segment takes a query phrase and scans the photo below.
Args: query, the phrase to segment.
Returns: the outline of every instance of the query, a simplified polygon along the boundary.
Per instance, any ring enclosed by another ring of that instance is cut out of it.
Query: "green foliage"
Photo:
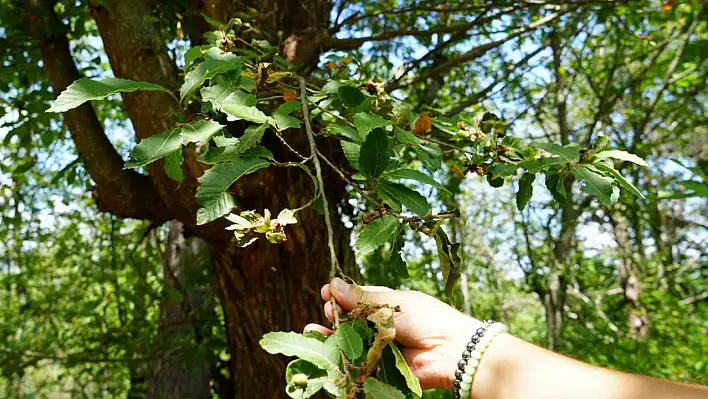
[[[147,91],[160,91],[169,92],[169,90],[161,86],[145,82],[138,82],[124,79],[112,78],[105,78],[101,80],[95,80],[83,78],[74,82],[62,92],[47,112],[64,112],[77,107],[88,101],[104,99],[113,94],[124,92]]]

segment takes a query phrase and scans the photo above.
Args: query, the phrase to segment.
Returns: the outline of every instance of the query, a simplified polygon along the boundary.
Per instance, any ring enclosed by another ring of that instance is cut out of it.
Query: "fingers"
[[[328,301],[333,295],[339,305],[346,311],[352,310],[358,302],[370,302],[381,305],[386,304],[393,306],[398,305],[402,302],[404,293],[380,287],[360,287],[353,284],[348,284],[343,280],[339,278],[334,278],[329,285],[322,288],[321,293],[323,299]]]
[[[324,306],[325,315],[330,321],[334,321],[334,316],[332,310],[332,305],[331,301],[327,301]],[[339,315],[340,315],[344,314],[344,310],[340,307],[342,306],[337,305],[337,310]]]
[[[315,323],[311,323],[307,325],[306,325],[302,332],[315,331],[316,331],[321,333],[326,336],[333,334],[333,331],[330,329]]]

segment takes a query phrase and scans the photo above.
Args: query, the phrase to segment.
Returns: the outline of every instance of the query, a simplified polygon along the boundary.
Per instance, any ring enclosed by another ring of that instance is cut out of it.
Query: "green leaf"
[[[452,300],[453,294],[458,282],[461,279],[462,265],[459,253],[460,243],[453,244],[449,240],[448,236],[442,228],[438,228],[434,237],[437,246],[440,265],[445,283],[445,293],[449,301]]]
[[[205,56],[205,60],[191,70],[185,75],[184,82],[180,88],[180,101],[182,101],[207,80],[211,79],[217,75],[232,71],[241,69],[242,63],[239,57],[231,53],[226,53],[216,47],[211,47],[207,52]]]
[[[363,339],[369,339],[369,340],[373,338],[373,333],[366,320],[367,319],[356,319],[351,322],[352,326]]]
[[[387,180],[393,180],[397,179],[414,180],[418,182],[432,186],[438,189],[449,193],[449,190],[441,184],[436,181],[430,176],[422,172],[416,170],[408,169],[398,169],[393,171],[384,173]]]
[[[329,134],[334,135],[339,135],[347,138],[354,141],[359,142],[361,138],[358,132],[353,128],[347,125],[336,123],[331,123],[327,126],[326,130]]]
[[[224,127],[223,125],[211,120],[202,119],[194,123],[181,126],[181,134],[184,144],[186,144],[194,142],[200,145],[206,145],[216,133],[220,132]]]
[[[293,376],[297,374],[305,374],[310,378],[314,378],[326,376],[326,372],[307,360],[301,359],[295,359],[288,364],[286,368],[286,382],[291,382]]]
[[[199,46],[190,47],[184,54],[184,62],[185,68],[189,68],[195,60],[203,58],[202,51],[205,51],[212,46],[203,45]]]
[[[293,100],[284,103],[277,107],[277,108],[274,113],[277,114],[287,115],[301,108],[301,103],[297,100]]]
[[[420,145],[420,139],[411,133],[400,128],[396,128],[396,137],[399,142],[411,146],[416,146]]]
[[[550,153],[558,156],[562,158],[567,162],[578,162],[580,158],[580,147],[576,145],[572,145],[562,146],[558,144],[554,143],[541,143],[536,146]]]
[[[178,149],[166,157],[165,166],[165,170],[168,177],[180,183],[184,180],[184,175],[181,166],[184,160],[181,147],[178,147]]]
[[[556,165],[564,165],[568,163],[567,158],[559,157],[545,157],[534,160],[521,162],[520,166],[530,173],[535,173],[546,170],[551,166]]]
[[[550,174],[546,173],[545,183],[546,187],[552,195],[556,202],[563,203],[567,200],[566,196],[565,187],[564,180],[565,182],[565,175],[561,175],[563,176],[562,180],[560,173],[554,173]]]
[[[235,151],[243,153],[243,152],[254,147],[261,142],[264,133],[268,126],[266,123],[261,125],[252,125],[245,129],[244,134],[240,137],[235,145]]]
[[[630,153],[625,151],[617,150],[611,150],[607,151],[603,151],[596,154],[595,157],[598,160],[603,160],[609,158],[630,162],[638,165],[647,167],[648,165],[644,160],[636,155]]]
[[[270,123],[272,119],[264,114],[263,112],[254,106],[246,106],[234,104],[224,104],[221,108],[223,112],[224,112],[233,117],[253,122],[257,124]]]
[[[228,192],[223,192],[209,201],[202,204],[202,208],[198,208],[196,220],[198,225],[206,224],[228,214],[235,206],[232,196]]]
[[[694,191],[698,196],[708,197],[708,185],[701,182],[690,180],[678,181],[678,183],[686,188],[686,189]]]
[[[430,206],[424,196],[413,190],[403,185],[397,183],[381,182],[377,187],[377,189],[382,190],[389,196],[419,216],[424,217],[430,210]]]
[[[522,211],[530,199],[532,195],[533,191],[533,183],[536,177],[534,173],[525,173],[521,178],[519,182],[519,187],[518,191],[516,195],[517,210]]]
[[[402,258],[401,254],[404,244],[403,236],[404,228],[400,227],[397,232],[391,249],[391,253],[389,259],[389,265],[400,278],[405,279],[411,278],[408,271],[406,262]]]
[[[354,117],[354,123],[360,135],[362,141],[366,141],[368,134],[373,130],[378,128],[382,128],[391,124],[390,121],[374,115],[368,113],[363,112],[357,113]]]
[[[231,161],[237,158],[244,158],[257,157],[267,159],[273,159],[273,153],[263,146],[257,146],[243,152],[234,145],[224,147],[211,147],[199,157],[199,161],[206,164],[214,164]]]
[[[352,326],[347,323],[342,323],[336,330],[334,335],[336,339],[338,347],[342,350],[348,359],[353,361],[359,358],[363,352],[363,343],[362,339]]]
[[[135,168],[144,166],[157,160],[163,158],[172,153],[181,147],[181,128],[174,128],[176,129],[167,130],[159,134],[144,139],[130,151],[129,157],[132,159],[125,164],[125,168]]]
[[[572,172],[575,177],[585,183],[581,189],[585,193],[599,197],[600,202],[607,206],[612,205],[613,189],[612,185],[613,179],[602,175],[591,170],[586,166],[577,165],[572,168]]]
[[[343,152],[352,167],[358,170],[360,167],[359,160],[361,149],[361,145],[345,141],[340,141]]]
[[[506,177],[511,176],[515,173],[519,166],[511,164],[494,164],[490,170],[494,175],[501,177]],[[511,136],[506,136],[509,137]]]
[[[221,111],[224,104],[238,105],[252,107],[256,105],[257,99],[255,95],[247,93],[241,90],[235,89],[219,84],[202,88],[200,92],[203,100],[211,103],[214,109]]]
[[[356,247],[360,255],[368,254],[392,238],[399,224],[398,218],[386,215],[367,224],[360,232],[356,243]]]
[[[389,147],[389,142],[385,131],[381,129],[376,129],[368,135],[361,147],[359,158],[359,164],[361,172],[371,180],[375,180],[381,175],[388,165],[391,154]]]
[[[371,395],[372,399],[406,399],[405,395],[401,391],[373,377],[368,377],[364,383],[364,392]]]
[[[360,105],[367,97],[358,89],[354,87],[347,85],[341,85],[338,89],[338,93],[341,101],[343,105],[347,108],[354,108]]]
[[[298,129],[302,126],[299,119],[289,115],[277,113],[273,113],[273,118],[275,121],[277,129],[281,131],[286,129],[293,128]]]
[[[218,164],[207,170],[198,180],[201,184],[197,190],[196,197],[197,202],[202,206],[209,209],[215,203],[219,201],[223,201],[223,195],[232,184],[241,177],[254,172],[258,170],[269,166],[269,162],[257,157],[244,157],[235,159],[227,163]],[[211,218],[219,212],[213,212],[208,215],[211,220],[202,219],[202,224],[215,219]],[[224,207],[220,207],[216,210],[223,211]],[[226,214],[227,212],[215,217],[217,218]]]
[[[388,346],[390,347],[395,357],[395,361],[396,367],[405,379],[408,387],[411,391],[420,397],[422,396],[422,391],[419,380],[414,374],[406,362],[403,356],[398,347],[395,343],[390,343]]]
[[[592,165],[601,171],[609,174],[618,182],[620,186],[634,195],[639,197],[643,199],[645,198],[643,194],[631,183],[615,169],[603,163],[597,163]]]
[[[64,112],[77,107],[88,101],[103,99],[113,94],[121,92],[148,91],[156,91],[171,92],[166,88],[155,84],[115,78],[105,78],[100,81],[84,78],[75,81],[64,90],[57,98],[47,112]]]
[[[313,338],[309,338],[294,332],[272,332],[264,335],[260,342],[260,346],[269,353],[274,354],[282,354],[288,356],[296,356],[309,362],[329,373],[336,373],[339,368],[340,359],[339,352],[335,346],[329,345],[325,342],[321,342]]]

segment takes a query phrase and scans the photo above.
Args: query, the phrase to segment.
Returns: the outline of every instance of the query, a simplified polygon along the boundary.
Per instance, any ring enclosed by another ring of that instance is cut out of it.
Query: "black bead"
[[[467,364],[466,360],[460,360],[458,363],[458,367],[460,370],[464,370],[464,369]]]
[[[457,380],[458,378],[458,380],[462,378],[463,372],[463,371],[458,369],[458,370],[455,371],[455,376]]]
[[[468,349],[466,350],[470,352],[475,349],[476,343],[477,342],[469,342],[466,347]]]
[[[476,336],[471,339],[471,343],[475,344],[476,345],[479,341],[479,337]]]
[[[477,329],[476,332],[477,335],[480,335],[485,332],[485,328],[481,327]]]
[[[455,387],[459,387],[461,383],[461,380],[459,379],[455,379],[453,382],[453,386]]]
[[[462,352],[462,359],[467,360],[470,356],[471,355],[470,351],[465,350],[465,351]]]

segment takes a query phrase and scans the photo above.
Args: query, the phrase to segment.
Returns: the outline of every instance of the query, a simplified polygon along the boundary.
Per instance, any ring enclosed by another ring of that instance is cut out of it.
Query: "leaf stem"
[[[329,204],[325,192],[325,187],[322,175],[322,170],[317,153],[317,149],[313,132],[309,118],[309,111],[307,105],[308,100],[307,95],[306,82],[303,77],[297,77],[300,85],[302,109],[305,128],[309,143],[313,162],[315,167],[316,175],[319,185],[320,194],[323,204],[323,209],[328,239],[328,245],[330,253],[330,271],[329,280],[334,279],[340,269],[334,245],[334,234],[329,209]],[[335,327],[339,328],[339,321],[338,306],[333,295],[331,301],[334,318]]]

